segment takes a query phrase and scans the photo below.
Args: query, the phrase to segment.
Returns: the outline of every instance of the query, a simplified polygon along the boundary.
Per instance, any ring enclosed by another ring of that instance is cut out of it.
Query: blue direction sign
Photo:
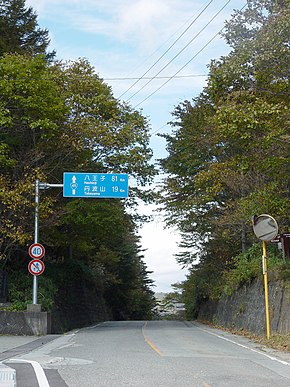
[[[115,174],[111,173],[107,174],[97,173],[83,173],[65,172],[63,175],[63,196],[66,197],[97,198],[124,198],[128,197],[128,174]]]

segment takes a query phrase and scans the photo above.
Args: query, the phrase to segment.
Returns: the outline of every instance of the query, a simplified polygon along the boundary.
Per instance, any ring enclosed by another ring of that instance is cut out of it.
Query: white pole
[[[39,215],[39,180],[36,180],[35,185],[35,228],[34,243],[38,243],[39,233],[38,219]],[[33,278],[33,304],[37,304],[38,298],[38,279],[36,275],[34,275]]]

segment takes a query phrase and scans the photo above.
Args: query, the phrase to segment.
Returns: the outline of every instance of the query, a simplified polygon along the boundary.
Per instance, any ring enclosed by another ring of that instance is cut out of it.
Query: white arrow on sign
[[[72,178],[72,184],[71,182],[70,186],[72,190],[72,195],[75,195],[76,193],[76,188],[78,187],[78,183],[77,185],[76,180],[77,180],[75,175],[73,175]]]

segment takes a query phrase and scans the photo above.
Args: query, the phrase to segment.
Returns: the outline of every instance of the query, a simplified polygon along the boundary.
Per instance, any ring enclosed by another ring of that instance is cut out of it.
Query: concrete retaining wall
[[[13,312],[1,310],[10,304],[0,304],[0,334],[21,335],[44,335],[52,333],[63,333],[72,329],[88,326],[112,318],[101,292],[89,287],[82,283],[72,284],[73,285],[61,288],[52,312],[41,312],[41,305],[35,305],[31,304],[27,306],[27,312]]]
[[[263,283],[258,279],[253,281],[250,285],[244,285],[231,296],[225,296],[218,302],[206,301],[200,308],[197,319],[211,321],[222,326],[248,330],[256,334],[264,334],[266,330],[265,309],[265,300]],[[270,312],[271,332],[275,332],[283,334],[290,333],[290,288],[285,285],[282,281],[269,282],[269,304]]]
[[[51,332],[51,317],[50,313],[46,312],[18,312],[0,311],[0,334],[15,335],[45,335]]]

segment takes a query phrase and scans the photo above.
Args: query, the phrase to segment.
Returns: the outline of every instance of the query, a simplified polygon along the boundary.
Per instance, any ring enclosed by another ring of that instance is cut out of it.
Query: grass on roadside
[[[290,352],[290,333],[283,335],[275,333],[272,334],[268,340],[266,336],[257,335],[243,329],[238,329],[228,328],[221,326],[219,326],[207,321],[199,321],[214,328],[226,331],[234,334],[243,336],[261,345],[274,349],[285,352]]]
[[[289,334],[283,335],[278,334],[274,334],[268,339],[265,337],[255,337],[254,340],[260,344],[271,348],[290,353],[290,332]]]

